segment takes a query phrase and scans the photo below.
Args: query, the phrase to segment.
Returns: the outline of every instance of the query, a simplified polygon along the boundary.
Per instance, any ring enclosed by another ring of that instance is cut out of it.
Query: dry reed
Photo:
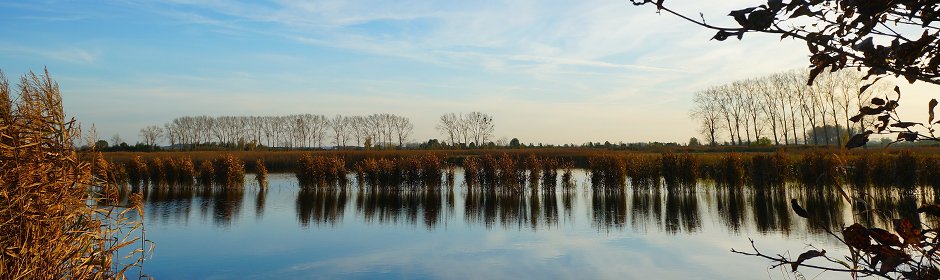
[[[116,255],[119,248],[135,243],[139,239],[122,235],[142,228],[142,222],[129,219],[132,213],[141,215],[140,195],[133,195],[129,205],[117,205],[116,193],[106,161],[80,161],[74,150],[73,143],[80,133],[73,120],[66,120],[58,87],[48,74],[38,75],[31,72],[20,79],[18,98],[12,98],[9,84],[0,71],[0,222],[0,279],[93,279],[122,277],[127,268],[139,264],[140,258],[129,264],[120,264]]]

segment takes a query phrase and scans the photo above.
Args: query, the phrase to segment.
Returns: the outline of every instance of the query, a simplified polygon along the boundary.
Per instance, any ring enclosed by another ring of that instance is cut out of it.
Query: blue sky
[[[708,41],[714,33],[691,25],[673,16],[656,14],[654,7],[634,7],[626,1],[240,1],[122,1],[0,1],[0,67],[13,79],[27,71],[47,67],[61,86],[67,112],[87,126],[94,122],[100,138],[107,139],[116,132],[129,142],[136,141],[139,128],[151,124],[162,124],[182,115],[272,115],[300,113],[357,115],[386,112],[410,117],[415,125],[414,142],[441,136],[434,128],[438,117],[444,113],[479,111],[495,116],[495,139],[517,137],[525,143],[582,143],[588,141],[686,141],[697,134],[695,124],[687,117],[694,91],[708,86],[785,69],[805,67],[807,60],[804,44],[771,36],[754,36],[743,41]],[[687,13],[703,12],[709,22],[733,24],[726,12],[755,3],[751,1],[676,1],[668,2]]]

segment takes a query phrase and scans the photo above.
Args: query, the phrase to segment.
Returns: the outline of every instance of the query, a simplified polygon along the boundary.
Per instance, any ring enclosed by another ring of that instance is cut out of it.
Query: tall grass
[[[625,187],[625,183],[627,172],[627,166],[624,158],[615,156],[606,156],[604,157],[593,158],[589,160],[589,169],[592,187],[597,190],[621,190]]]
[[[66,119],[58,86],[47,73],[40,75],[30,73],[22,77],[18,86],[19,97],[11,97],[12,92],[5,77],[0,72],[0,167],[0,251],[0,279],[93,279],[122,277],[127,268],[139,264],[139,258],[131,264],[120,264],[116,255],[120,248],[135,243],[138,239],[122,234],[141,229],[142,222],[128,218],[133,214],[141,215],[140,196],[136,194],[132,196],[129,204],[117,205],[113,176],[107,175],[108,162],[80,160],[72,145],[81,133],[74,120]]]
[[[751,157],[751,163],[749,167],[749,182],[755,187],[762,188],[769,187],[782,186],[790,177],[791,173],[788,161],[785,155],[782,151],[778,151],[772,154],[761,154]]]
[[[699,174],[700,165],[698,157],[687,153],[682,154],[670,153],[664,153],[661,158],[662,176],[668,187],[677,186],[694,186],[700,175]]]
[[[749,153],[690,153],[679,150],[660,153],[597,150],[593,149],[551,149],[427,151],[393,150],[369,151],[298,151],[234,152],[229,156],[251,163],[247,168],[256,170],[259,159],[270,172],[297,171],[305,169],[304,164],[313,164],[297,178],[309,178],[314,184],[345,181],[346,172],[352,171],[363,185],[392,187],[399,183],[413,186],[427,183],[426,178],[437,178],[439,173],[450,186],[456,181],[455,166],[463,167],[463,178],[468,186],[498,187],[503,190],[554,189],[560,181],[563,186],[573,186],[571,174],[563,171],[581,167],[588,171],[590,183],[598,189],[620,189],[630,185],[641,188],[665,183],[667,187],[693,186],[696,180],[711,179],[722,185],[738,187],[748,185],[762,188],[781,185],[785,182],[796,182],[810,186],[826,186],[849,182],[856,186],[907,187],[918,184],[940,185],[940,172],[936,167],[940,157],[936,151],[919,148],[912,152],[898,152],[894,150],[879,150],[857,151],[837,156],[835,150],[808,150]],[[117,178],[123,178],[132,185],[169,183],[189,177],[186,172],[198,177],[205,173],[214,182],[218,152],[194,152],[118,153],[105,153]],[[201,164],[189,171],[184,168],[183,158],[189,158],[190,163],[211,162],[212,168]],[[615,161],[621,159],[624,169]]]
[[[392,188],[411,187],[437,187],[441,185],[443,177],[446,173],[450,172],[449,176],[452,181],[453,175],[452,171],[448,171],[449,165],[436,155],[432,154],[395,158],[367,158],[355,164],[354,169],[358,181],[372,187]]]
[[[304,155],[298,160],[298,164],[295,171],[295,174],[299,182],[302,187],[331,186],[338,184],[346,184],[347,178],[346,163],[344,159],[337,156],[315,156],[309,153]]]
[[[478,185],[487,188],[493,188],[502,191],[521,191],[525,188],[528,178],[524,163],[507,153],[503,153],[496,156],[488,154],[478,158],[471,157],[464,159],[463,164],[465,175],[465,179],[468,185],[472,187]]]
[[[267,186],[267,179],[268,171],[264,162],[263,159],[257,159],[255,163],[256,174],[255,178],[259,185],[259,187],[264,188]]]
[[[239,188],[244,186],[245,166],[244,162],[239,158],[232,155],[223,155],[214,162],[214,182],[218,185],[227,188]]]

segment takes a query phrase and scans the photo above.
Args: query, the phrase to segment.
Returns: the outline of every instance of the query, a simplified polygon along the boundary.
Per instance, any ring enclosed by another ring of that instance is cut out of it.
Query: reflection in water
[[[254,217],[258,220],[264,219],[266,207],[278,207],[269,203],[273,194],[278,202],[283,195],[294,196],[296,216],[300,226],[308,228],[310,224],[336,226],[350,214],[367,223],[421,225],[430,230],[454,221],[458,212],[463,211],[463,223],[483,226],[534,230],[549,229],[576,218],[577,209],[584,209],[593,228],[600,231],[629,229],[642,232],[661,232],[673,234],[700,231],[707,214],[730,232],[739,233],[744,229],[754,229],[761,234],[807,232],[822,234],[825,228],[834,229],[856,222],[869,226],[890,228],[894,219],[905,218],[917,222],[923,220],[916,210],[919,205],[938,202],[933,190],[911,190],[880,188],[847,188],[845,196],[851,197],[855,203],[848,204],[839,190],[797,185],[757,188],[738,188],[710,185],[700,182],[698,186],[666,184],[621,190],[587,191],[575,188],[537,189],[520,192],[509,192],[488,188],[455,188],[448,186],[401,189],[358,187],[293,188],[291,184],[270,194],[270,189],[248,189],[193,186],[145,186],[129,190],[144,192],[148,222],[166,224],[188,224],[194,212],[218,226],[227,227],[240,218],[243,203],[254,203]],[[809,213],[810,219],[802,219],[793,214],[789,204],[791,198],[796,199]]]
[[[146,187],[142,188],[144,197],[147,203],[147,207],[144,212],[149,220],[165,224],[180,221],[187,222],[191,211],[194,194],[194,189],[191,187],[171,187],[163,186],[161,187],[148,188]]]
[[[716,192],[718,215],[724,226],[732,232],[740,232],[744,219],[746,208],[744,196],[746,194],[739,188],[726,186],[722,185],[717,187]]]
[[[824,232],[824,228],[835,229],[840,229],[843,225],[847,225],[845,213],[847,204],[838,190],[831,187],[826,187],[802,185],[795,187],[798,189],[797,194],[797,200],[800,201],[809,214],[808,222],[810,231],[820,233]]]
[[[698,202],[698,198],[695,192],[690,189],[675,189],[667,192],[665,207],[665,230],[670,233],[685,232],[697,232],[701,226],[701,220]]]
[[[543,191],[533,190],[529,192],[505,192],[492,189],[470,189],[465,192],[464,199],[464,206],[465,220],[472,224],[482,224],[489,229],[497,223],[504,228],[527,228],[533,230],[537,230],[541,228],[549,228],[557,225],[559,218],[558,200],[557,195],[554,191]]]
[[[217,190],[212,193],[213,220],[217,225],[230,226],[234,219],[238,217],[241,209],[245,190],[241,188],[216,188]]]
[[[781,232],[788,235],[791,231],[791,215],[790,202],[786,195],[786,189],[779,187],[767,187],[754,190],[752,207],[754,214],[755,223],[758,231],[762,233]]]
[[[150,187],[143,187],[131,191],[142,191],[146,202],[145,213],[150,221],[166,224],[171,223],[188,223],[194,202],[198,203],[201,216],[205,219],[211,210],[213,223],[220,226],[228,226],[238,217],[244,197],[244,190],[235,188],[218,188],[199,186],[179,186],[155,185]]]
[[[595,228],[602,229],[622,228],[626,225],[627,213],[627,202],[625,192],[621,191],[596,191],[591,193],[591,207],[592,223]]]
[[[453,192],[450,190],[442,191],[438,188],[400,190],[384,188],[368,188],[358,191],[355,197],[355,208],[367,223],[393,224],[397,223],[416,224],[420,221],[429,229],[435,228],[442,220],[442,214],[453,214],[454,201]]]
[[[312,220],[316,225],[325,224],[334,226],[341,222],[345,213],[348,192],[347,188],[339,188],[325,187],[323,188],[300,188],[296,198],[296,210],[300,225],[307,228]]]
[[[258,191],[256,195],[255,204],[255,210],[256,218],[259,219],[263,218],[264,211],[266,203],[266,199],[268,190],[266,181],[261,182],[262,187]]]

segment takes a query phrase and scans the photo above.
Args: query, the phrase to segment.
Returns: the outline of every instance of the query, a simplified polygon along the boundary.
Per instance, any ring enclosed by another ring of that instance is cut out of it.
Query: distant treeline
[[[883,97],[894,93],[887,82],[879,82],[862,92],[858,91],[864,84],[862,72],[847,69],[836,72],[827,72],[818,76],[811,87],[806,84],[808,72],[799,70],[779,73],[761,77],[742,80],[701,90],[695,94],[691,117],[700,124],[700,130],[707,144],[715,145],[725,141],[733,145],[750,145],[756,142],[778,145],[838,145],[846,140],[846,136],[862,131],[865,126],[876,120],[871,115],[855,123],[850,120],[863,107],[870,104],[872,97]]]
[[[231,150],[286,149],[355,148],[403,148],[410,142],[414,127],[409,118],[386,113],[363,116],[350,116],[336,115],[330,118],[323,115],[301,114],[278,116],[186,116],[177,118],[163,125],[149,125],[140,130],[139,135],[142,142],[132,146],[123,143],[116,134],[110,143],[101,139],[95,143],[95,149],[107,151],[158,151],[164,142],[170,150]],[[438,147],[459,148],[495,146],[491,139],[495,128],[492,116],[479,112],[465,113],[450,113],[442,115],[437,129],[443,133],[449,142],[432,139],[414,148],[433,148]]]
[[[145,147],[155,147],[162,143],[167,143],[171,149],[253,149],[259,147],[300,148],[319,148],[329,144],[337,147],[356,146],[402,146],[411,136],[413,125],[409,118],[385,113],[362,116],[350,116],[336,115],[330,118],[323,115],[303,114],[276,116],[186,116],[177,118],[162,126],[152,125],[140,129],[140,136]]]

